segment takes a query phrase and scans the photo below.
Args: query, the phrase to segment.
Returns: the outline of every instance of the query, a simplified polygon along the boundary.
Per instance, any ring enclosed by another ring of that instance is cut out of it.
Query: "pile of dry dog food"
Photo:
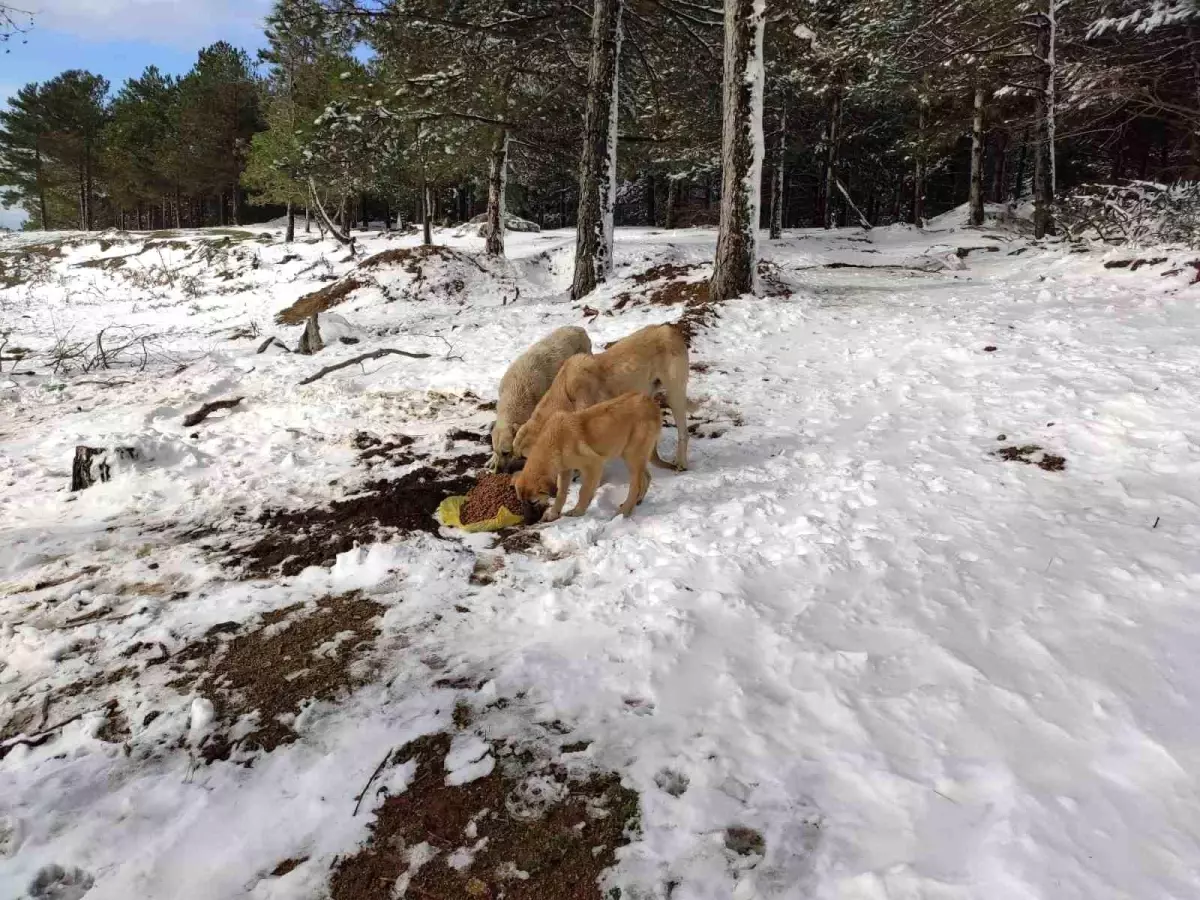
[[[483,475],[467,494],[460,514],[463,524],[471,524],[492,519],[499,513],[501,507],[505,507],[514,514],[522,515],[522,504],[517,496],[509,475],[500,473]]]

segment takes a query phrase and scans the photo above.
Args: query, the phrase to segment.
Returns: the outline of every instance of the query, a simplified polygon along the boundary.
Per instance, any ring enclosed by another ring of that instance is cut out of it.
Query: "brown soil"
[[[352,275],[316,291],[303,296],[289,307],[276,315],[275,320],[278,324],[289,325],[301,325],[315,314],[323,312],[346,301],[353,292],[365,286],[365,282]]]
[[[675,279],[688,275],[700,267],[696,265],[677,265],[666,263],[651,268],[639,274],[632,276],[630,280],[636,285],[644,285],[658,280]]]
[[[502,507],[506,507],[510,512],[520,514],[523,505],[517,496],[509,475],[501,473],[483,475],[466,495],[467,499],[461,510],[461,519],[464,524],[471,524],[491,519],[497,515]]]
[[[207,761],[226,759],[238,747],[268,751],[297,739],[292,727],[279,719],[297,713],[307,700],[334,700],[365,680],[366,670],[355,671],[354,663],[370,649],[378,629],[373,623],[385,608],[354,592],[320,599],[313,610],[299,603],[264,615],[257,628],[229,639],[226,635],[237,626],[230,622],[213,627],[202,640],[181,650],[171,663],[187,673],[174,684],[189,687],[212,700],[220,727],[203,745],[200,752]],[[254,730],[232,742],[225,732],[243,716],[258,712]]]
[[[637,825],[638,797],[610,773],[572,782],[561,767],[541,768],[541,784],[527,780],[536,765],[528,754],[505,754],[507,747],[492,747],[499,760],[492,774],[458,787],[445,786],[443,761],[450,747],[450,737],[440,734],[417,739],[395,755],[394,764],[417,760],[415,776],[405,793],[388,798],[380,805],[369,842],[356,854],[339,861],[329,887],[332,900],[371,900],[388,895],[400,877],[407,876],[407,896],[430,900],[603,900],[599,878],[615,861],[615,849],[628,843]],[[449,865],[451,855],[460,848],[469,851],[479,848],[459,869]],[[418,867],[410,865],[414,847],[424,844],[426,862]]]
[[[541,537],[537,530],[513,528],[500,532],[499,546],[507,553],[528,553],[542,546]]]
[[[706,302],[708,298],[709,281],[705,280],[693,282],[673,281],[651,293],[648,298],[649,302],[656,305],[696,304]]]
[[[273,877],[283,877],[304,863],[308,861],[308,857],[302,857],[298,858],[289,858],[284,860],[277,864],[270,874]]]
[[[357,544],[372,543],[391,534],[421,531],[435,535],[440,527],[434,516],[437,508],[446,497],[467,492],[474,481],[465,474],[481,467],[489,457],[485,453],[445,459],[441,470],[426,466],[407,473],[398,479],[367,482],[356,496],[311,509],[270,511],[259,517],[258,523],[266,528],[266,534],[248,546],[238,549],[233,564],[243,563],[248,577],[269,577],[278,572],[285,576],[295,575],[308,566],[331,566],[338,554],[350,550]]]
[[[1056,472],[1066,470],[1066,461],[1064,457],[1045,452],[1039,445],[1026,445],[1005,447],[992,453],[1006,461],[1023,463],[1029,465],[1035,465],[1046,471]]]
[[[462,255],[448,248],[439,246],[423,246],[414,248],[402,248],[387,250],[369,257],[360,264],[359,268],[366,270],[386,266],[399,265],[411,274],[420,275],[420,264],[425,260],[431,257],[438,257],[448,260],[456,259]]]
[[[365,432],[357,432],[353,441],[355,447],[359,452],[358,459],[369,468],[385,462],[394,467],[399,467],[416,462],[417,456],[407,449],[415,442],[412,437],[402,434],[395,435],[386,441]]]
[[[715,305],[706,298],[687,303],[680,318],[673,323],[676,328],[684,338],[686,344],[690,347],[695,336],[702,330],[712,325],[719,316]]]

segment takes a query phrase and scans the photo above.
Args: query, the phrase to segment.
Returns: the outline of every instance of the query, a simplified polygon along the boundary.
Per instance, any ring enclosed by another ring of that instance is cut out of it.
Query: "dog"
[[[565,361],[576,354],[587,356],[591,354],[591,341],[586,331],[579,326],[566,326],[557,329],[530,347],[510,365],[500,382],[496,416],[491,433],[493,453],[487,467],[491,471],[507,470],[512,462],[514,438],[519,428],[530,418],[539,402],[551,386]]]
[[[527,421],[518,429],[512,445],[514,454],[527,457],[538,442],[541,433],[555,413],[578,411],[629,392],[637,392],[651,397],[657,387],[662,389],[672,412],[678,436],[674,467],[680,472],[687,468],[688,439],[687,420],[687,387],[689,360],[687,345],[681,334],[672,325],[654,325],[638,330],[598,355],[574,355],[566,361]],[[663,464],[656,445],[653,449],[653,462]]]
[[[543,428],[522,469],[513,479],[513,487],[523,506],[546,506],[552,489],[557,492],[552,506],[544,512],[542,521],[552,522],[560,518],[574,471],[581,474],[581,488],[576,504],[566,515],[581,516],[586,512],[600,483],[605,463],[620,456],[630,475],[629,492],[619,511],[628,518],[648,492],[651,481],[648,465],[658,457],[655,451],[661,430],[661,413],[657,402],[642,392],[627,392],[619,397],[596,404],[577,412],[559,412],[550,417]],[[655,465],[672,468],[660,460]]]

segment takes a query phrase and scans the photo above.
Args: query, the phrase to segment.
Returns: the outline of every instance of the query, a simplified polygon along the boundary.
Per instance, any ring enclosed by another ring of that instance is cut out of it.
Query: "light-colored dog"
[[[671,325],[656,325],[640,329],[598,355],[575,355],[564,363],[553,383],[529,418],[517,432],[513,444],[513,453],[528,457],[552,415],[561,412],[574,412],[632,391],[652,396],[656,387],[661,387],[672,412],[678,435],[675,462],[676,470],[686,470],[688,445],[687,412],[688,349],[682,335]],[[656,445],[653,450],[653,462],[661,463]]]
[[[565,360],[576,354],[591,355],[591,341],[586,331],[579,326],[566,326],[557,329],[530,347],[510,365],[500,382],[496,417],[491,434],[493,453],[487,467],[493,472],[507,467],[512,457],[514,438],[518,430],[532,415],[539,402],[552,385]]]
[[[629,392],[574,413],[557,412],[547,421],[522,470],[513,480],[514,490],[523,503],[547,504],[551,489],[557,490],[553,506],[543,515],[543,521],[551,522],[560,517],[574,471],[581,473],[581,486],[576,506],[565,515],[581,517],[588,508],[599,485],[606,462],[619,457],[625,462],[630,478],[629,492],[619,511],[628,518],[645,496],[652,480],[647,465],[657,457],[655,450],[661,429],[661,413],[656,401],[641,392]]]

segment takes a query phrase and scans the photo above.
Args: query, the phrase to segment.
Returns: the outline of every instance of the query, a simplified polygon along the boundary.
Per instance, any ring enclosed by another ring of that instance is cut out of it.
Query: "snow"
[[[509,234],[507,260],[486,261],[479,236],[439,230],[434,237],[480,263],[437,260],[437,278],[466,280],[462,294],[431,291],[389,302],[415,277],[397,265],[334,310],[362,339],[312,357],[254,352],[270,333],[294,347],[302,329],[272,325],[274,313],[354,266],[333,242],[283,245],[275,228],[201,257],[194,251],[217,236],[189,231],[110,270],[80,263],[135,253],[146,239],[111,245],[67,233],[43,280],[0,292],[0,316],[14,346],[45,352],[70,328],[82,339],[115,322],[155,335],[149,362],[57,374],[37,355],[0,371],[0,742],[0,897],[25,896],[34,882],[95,899],[323,897],[332,862],[367,841],[378,789],[399,794],[413,781],[414,763],[383,770],[356,817],[354,799],[396,747],[441,729],[453,733],[447,784],[491,773],[502,741],[556,721],[590,746],[564,764],[616,771],[640,796],[642,836],[620,853],[614,883],[653,898],[675,881],[674,900],[906,898],[1093,900],[1200,896],[1200,666],[1195,549],[1200,541],[1200,313],[1187,252],[1135,271],[1103,268],[1112,251],[1032,243],[997,224],[967,230],[960,211],[915,228],[790,231],[762,248],[782,295],[731,301],[693,344],[690,392],[699,433],[686,474],[660,473],[632,519],[615,518],[626,475],[615,465],[586,517],[539,527],[544,554],[510,554],[490,585],[469,583],[476,554],[502,554],[485,535],[462,541],[418,535],[358,547],[292,578],[237,581],[186,530],[205,526],[228,538],[265,509],[301,509],[344,496],[368,479],[351,443],[355,431],[412,435],[417,451],[443,450],[451,429],[483,429],[489,419],[463,392],[490,399],[512,355],[556,326],[584,321],[568,299],[573,233]],[[342,700],[309,705],[297,720],[299,739],[243,764],[195,760],[186,738],[215,724],[210,700],[177,687],[155,644],[172,656],[211,630],[354,589],[384,607],[370,680]],[[619,229],[613,278],[587,299],[603,313],[652,265],[712,265],[714,231]],[[75,445],[147,447],[146,460],[75,496],[65,491]],[[678,308],[634,303],[585,323],[596,345],[679,314]],[[316,369],[382,346],[434,353],[431,359],[382,358],[298,387]],[[1002,459],[993,450],[1030,443],[1066,458],[1062,472]],[[721,836],[732,825],[758,830],[766,844],[762,859],[733,858]],[[244,395],[241,407],[185,430],[180,419],[204,400]],[[125,746],[99,737],[110,697],[131,727]],[[419,236],[356,235],[366,254],[418,244]],[[456,731],[451,714],[465,695],[479,725]],[[38,746],[11,742],[82,714]],[[413,860],[448,865],[437,847],[418,845]],[[280,880],[265,875],[287,858],[309,860]],[[482,687],[477,691],[435,686],[446,675]],[[464,835],[454,862],[467,865],[475,836]],[[45,239],[15,234],[0,241],[7,250]],[[948,269],[957,247],[983,247]],[[530,782],[527,806],[547,787]]]

